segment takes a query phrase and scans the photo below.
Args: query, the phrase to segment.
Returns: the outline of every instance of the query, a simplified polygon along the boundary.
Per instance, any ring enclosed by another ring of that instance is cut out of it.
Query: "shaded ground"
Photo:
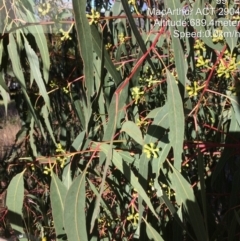
[[[15,105],[14,101],[10,102],[8,106],[8,112],[6,117],[5,108],[1,100],[0,102],[0,160],[2,160],[2,159],[6,153],[10,150],[15,140],[15,137],[20,128],[20,120],[19,120],[17,111]]]

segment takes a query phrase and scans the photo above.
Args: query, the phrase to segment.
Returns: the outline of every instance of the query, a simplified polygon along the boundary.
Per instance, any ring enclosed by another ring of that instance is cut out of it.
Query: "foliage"
[[[40,237],[44,240],[131,240],[135,239],[146,240],[236,240],[238,235],[239,217],[239,155],[238,151],[240,118],[239,105],[239,72],[240,66],[238,28],[214,25],[213,21],[217,19],[221,22],[239,20],[239,6],[230,1],[224,5],[229,10],[224,18],[219,13],[223,5],[212,1],[167,1],[166,6],[161,3],[157,6],[148,0],[149,10],[143,10],[144,1],[116,1],[104,14],[100,14],[101,6],[87,14],[82,6],[86,6],[86,0],[73,0],[75,21],[71,20],[67,30],[63,20],[56,21],[57,34],[44,34],[45,23],[20,25],[6,21],[6,29],[10,33],[3,33],[0,45],[1,66],[0,89],[6,108],[8,91],[5,75],[13,75],[20,87],[15,96],[15,100],[22,124],[16,139],[16,147],[24,149],[24,155],[15,150],[3,162],[9,177],[7,208],[3,213],[7,215],[12,228],[23,233],[28,237]],[[184,9],[190,9],[190,14],[168,14],[172,21],[187,21],[188,26],[159,26],[159,17],[154,15],[153,9]],[[13,3],[16,15],[28,23],[35,18],[29,1],[18,0]],[[210,32],[213,36],[189,37],[173,37],[177,30],[181,32]],[[56,14],[51,8],[52,0],[40,4],[38,9],[43,15]],[[198,12],[206,8],[216,10],[211,14],[205,15]],[[19,222],[20,215],[23,222]]]

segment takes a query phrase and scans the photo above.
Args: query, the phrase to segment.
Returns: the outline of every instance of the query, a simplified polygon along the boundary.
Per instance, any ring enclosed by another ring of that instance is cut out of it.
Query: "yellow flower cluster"
[[[194,81],[193,84],[192,88],[191,86],[186,86],[186,89],[188,92],[189,97],[196,96],[197,96],[199,90],[203,89],[205,86],[206,85],[200,86],[198,85],[197,81]]]
[[[196,48],[196,53],[199,54],[200,54],[200,50],[205,51],[206,51],[206,49],[205,45],[203,41],[199,39],[198,38],[195,42],[194,47],[195,50]]]
[[[61,41],[68,40],[68,39],[71,40],[71,37],[69,35],[69,31],[65,31],[62,29],[58,30],[61,32],[63,36],[61,37]]]
[[[122,33],[118,35],[118,38],[120,42],[120,44],[123,44],[126,40],[126,38],[123,33]]]
[[[105,46],[106,50],[110,50],[112,48],[112,44],[111,43],[107,43]]]
[[[151,144],[145,144],[143,150],[144,153],[146,153],[147,157],[148,158],[150,159],[152,157],[157,158],[158,156],[159,148],[156,148],[154,143],[149,143]]]
[[[131,206],[131,213],[127,218],[127,220],[132,222],[132,223],[135,228],[138,224],[139,218],[139,214],[137,211],[136,213],[133,206]]]
[[[153,76],[151,74],[149,78],[146,78],[146,82],[148,83],[148,87],[151,87],[153,84],[158,83],[161,81],[153,80]]]
[[[227,54],[224,58],[220,60],[220,63],[217,70],[217,76],[220,77],[224,77],[228,79],[231,77],[231,73],[237,70],[237,65],[240,64],[240,61],[236,63],[236,57],[229,57],[229,54]],[[224,52],[227,53],[229,52]]]
[[[136,0],[128,0],[128,4],[133,6],[137,14],[139,14],[139,13],[136,6]]]
[[[196,67],[204,67],[208,68],[209,67],[209,63],[211,61],[207,59],[205,60],[204,61],[203,56],[199,56],[197,62]]]
[[[93,23],[97,24],[100,18],[100,13],[96,11],[93,9],[91,11],[91,15],[87,14],[86,13],[87,18],[91,19],[90,20],[89,24],[92,25]]]
[[[63,87],[62,89],[64,93],[67,93],[65,94],[69,93],[69,91],[67,87]]]
[[[58,144],[57,145],[56,153],[58,154],[62,154],[62,156],[58,156],[56,159],[56,160],[60,165],[61,168],[63,168],[67,159],[68,158],[64,157],[65,151],[63,149],[61,144],[60,143]]]
[[[136,105],[137,104],[139,100],[144,93],[142,90],[141,92],[139,87],[133,87],[131,92],[132,96],[132,97],[135,101]]]
[[[52,172],[53,168],[57,163],[60,164],[60,167],[63,168],[67,159],[65,156],[65,151],[63,149],[61,144],[59,144],[61,143],[57,144],[56,152],[59,156],[56,159],[56,163],[55,161],[53,165],[50,165],[50,167],[44,166],[44,170],[43,173],[47,175],[52,175]],[[62,155],[59,155],[60,153]]]
[[[53,167],[50,167],[50,168],[46,166],[44,166],[44,170],[43,173],[47,175],[51,175],[52,177],[52,171]]]
[[[143,119],[139,120],[141,119],[137,119],[137,121],[136,125],[140,127],[148,125],[148,121],[146,121]]]
[[[174,196],[175,196],[175,191],[170,188],[170,187],[165,184],[161,184],[162,190],[164,190],[167,195],[169,199]]]
[[[54,80],[51,80],[50,85],[51,88],[57,88],[58,86]]]
[[[38,12],[43,16],[45,16],[48,12],[49,14],[49,12],[51,8],[51,7],[50,3],[44,3],[40,4],[38,8]]]

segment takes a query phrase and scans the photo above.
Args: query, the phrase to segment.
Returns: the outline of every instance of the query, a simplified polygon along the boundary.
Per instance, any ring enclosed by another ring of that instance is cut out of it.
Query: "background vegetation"
[[[240,64],[238,27],[233,26],[232,21],[239,20],[239,6],[232,1],[166,1],[165,5],[161,2],[125,0],[99,4],[85,13],[86,0],[73,0],[73,9],[58,9],[54,1],[40,2],[37,6],[39,14],[51,17],[54,21],[35,24],[34,6],[30,0],[17,0],[12,3],[12,11],[6,11],[5,29],[0,42],[0,90],[6,115],[1,121],[0,145],[12,144],[11,150],[1,152],[0,174],[1,193],[7,191],[6,202],[1,211],[1,227],[5,232],[5,236],[12,234],[26,240],[157,240],[195,240],[199,241],[216,240],[238,240],[240,219],[239,198],[239,126],[240,122],[239,101],[239,72]],[[153,9],[190,9],[190,14],[167,14],[172,21],[186,20],[189,26],[159,26],[155,21],[167,17],[151,15]],[[13,96],[18,115],[12,119],[8,106],[10,89],[9,75],[19,87]],[[189,32],[211,31],[212,36],[206,37],[177,38],[172,36],[175,30]],[[229,25],[224,27],[214,25],[212,20],[228,21]],[[215,10],[206,15],[198,11],[207,8]],[[3,0],[1,11],[7,10],[7,3]],[[221,16],[221,8],[230,9]],[[73,10],[75,21],[69,18]],[[151,11],[146,10],[146,4]]]

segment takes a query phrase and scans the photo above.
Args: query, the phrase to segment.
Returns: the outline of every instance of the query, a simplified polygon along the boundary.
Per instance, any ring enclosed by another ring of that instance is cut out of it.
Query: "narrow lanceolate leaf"
[[[35,144],[34,135],[34,119],[32,116],[31,120],[30,129],[29,136],[30,140],[30,144],[34,158],[35,157],[37,156],[37,149]]]
[[[184,12],[183,13],[184,9],[185,8],[181,8],[181,1],[179,0],[169,0],[165,2],[165,6],[167,10],[171,9],[171,13],[169,14],[169,18],[170,16],[172,22],[177,23],[177,21],[182,21],[183,16]],[[181,25],[175,27],[181,32],[185,31],[184,30],[183,24],[179,24]],[[177,9],[178,10],[180,11],[177,13],[175,13]]]
[[[235,119],[240,127],[240,110],[239,105],[240,107],[240,102],[238,96],[236,96],[232,95],[230,101],[231,99],[232,108],[233,106],[232,115],[232,120],[234,123]]]
[[[126,121],[122,126],[121,132],[122,131],[126,132],[130,137],[131,137],[138,143],[141,145],[143,145],[143,141],[142,134],[139,127],[133,122],[131,121]]]
[[[24,95],[26,101],[31,112],[34,117],[36,123],[40,126],[39,120],[37,119],[36,114],[32,105],[29,97],[26,91],[26,85],[25,80],[21,67],[20,59],[18,58],[19,54],[17,50],[17,47],[15,39],[14,40],[13,34],[10,33],[9,36],[9,42],[8,47],[7,45],[9,55],[12,65],[14,74],[19,82],[21,86],[21,89]]]
[[[10,97],[6,90],[0,85],[0,95],[2,96],[5,109],[5,112],[7,116],[7,109],[10,98]]]
[[[52,173],[52,176],[50,190],[50,198],[51,202],[52,210],[54,225],[56,232],[57,240],[64,240],[64,233],[65,235],[63,220],[64,204],[65,196],[66,198],[67,189],[64,185],[54,173]]]
[[[170,144],[168,139],[168,135],[166,135],[160,140],[160,144],[158,145],[159,151],[160,149],[159,155],[157,159],[157,161],[152,162],[152,167],[153,173],[155,172],[158,176],[160,169],[165,161],[168,155],[171,148],[171,144]]]
[[[47,106],[45,105],[42,107],[41,114],[44,119],[44,121],[48,130],[48,132],[50,135],[55,145],[57,145],[55,138],[53,134],[53,132],[50,122],[49,117],[49,113],[47,109]]]
[[[72,158],[68,157],[66,163],[65,168],[64,166],[62,177],[62,181],[65,186],[67,189],[67,191],[70,187],[72,183],[71,170],[71,161],[70,159]]]
[[[151,111],[147,116],[146,118],[152,118],[154,119],[150,126],[148,128],[147,134],[144,139],[144,144],[154,143],[161,139],[162,135],[165,131],[165,129],[169,128],[168,113],[168,108],[167,104],[162,107]],[[139,163],[139,181],[143,188],[146,189],[148,184],[147,181],[148,177],[149,161],[151,161],[147,157],[145,153],[143,153],[140,158]],[[144,206],[142,201],[142,197],[140,195],[139,200],[139,218],[141,219],[142,214],[144,210]],[[161,158],[161,161],[160,160],[156,161],[155,159],[154,164],[159,163],[161,163],[163,156],[162,159],[159,155],[159,158]],[[157,175],[159,170],[153,169],[154,173],[156,171]],[[169,143],[167,145],[169,149],[171,147]],[[166,145],[166,143],[161,143],[162,146],[162,144]],[[153,163],[152,162],[152,166],[153,168]]]
[[[170,70],[166,69],[168,85],[167,87],[167,91],[169,112],[168,114],[169,118],[169,124],[170,128],[169,139],[173,148],[174,152],[174,165],[179,171],[181,168],[182,154],[184,135],[184,121],[185,123],[184,116],[183,105],[178,86],[175,79],[169,71]]]
[[[49,76],[50,62],[50,56],[47,43],[46,36],[44,33],[43,28],[41,25],[37,25],[37,24],[35,25],[29,26],[25,29],[30,33],[33,34],[38,47],[39,51],[41,55],[43,66],[43,74],[45,82],[48,83]],[[28,23],[29,22],[35,22],[36,20],[34,18],[33,14],[27,9],[26,10],[26,14]]]
[[[196,199],[194,195],[193,190],[190,185],[186,180],[181,174],[179,171],[178,171],[172,166],[171,182],[176,193],[176,195],[182,202],[186,211],[187,215],[188,218],[196,236],[196,240],[201,241],[206,241],[208,240],[208,236],[206,231],[200,209]],[[170,161],[169,164],[171,166]]]
[[[150,240],[159,241],[164,241],[160,234],[144,219],[144,220],[146,224],[146,229],[148,237]]]
[[[94,50],[98,56],[103,61],[104,61],[106,68],[112,77],[117,87],[121,82],[122,80],[120,75],[113,63],[108,53],[104,47],[103,53],[104,59],[102,59],[102,52],[101,43],[102,39],[96,27],[97,26],[91,26],[91,30],[93,45]]]
[[[136,189],[138,193],[146,203],[147,204],[149,208],[156,217],[158,217],[153,206],[152,205],[150,200],[144,189],[143,189],[134,173],[133,173],[128,165],[123,161],[121,156],[115,150],[111,150],[113,151],[112,157],[112,161],[115,166],[121,171],[130,182],[133,187],[134,188]],[[111,146],[107,144],[102,143],[100,146],[100,149],[107,155]]]
[[[21,68],[20,59],[18,58],[19,54],[17,50],[17,46],[14,38],[12,33],[9,34],[9,39],[8,50],[9,56],[12,63],[13,70],[14,74],[18,80],[22,88],[26,89],[26,85],[23,73]]]
[[[68,240],[81,241],[88,241],[86,226],[85,200],[85,176],[86,172],[84,171],[83,173],[76,178],[73,182],[66,195],[65,201],[64,204],[64,227],[67,234]]]
[[[93,67],[93,49],[91,31],[88,20],[87,21],[85,8],[82,6],[86,6],[86,0],[73,0],[73,9],[74,11],[76,28],[81,55],[84,65],[84,81],[86,89],[87,97],[87,105],[90,112],[90,100],[91,96],[93,93],[94,80],[93,75],[94,68]]]
[[[40,94],[43,98],[48,108],[49,111],[50,109],[50,103],[48,94],[46,89],[45,84],[43,80],[42,75],[40,71],[40,67],[38,57],[29,44],[26,38],[24,38],[24,44],[26,52],[27,57],[30,65],[31,70],[33,74],[33,76],[39,88]]]
[[[174,37],[172,39],[172,45],[174,53],[176,53],[174,56],[175,63],[177,71],[178,78],[180,83],[182,84],[182,87],[185,91],[185,86],[187,83],[186,74],[187,76],[188,65],[185,57],[183,51],[182,46],[179,39]],[[172,26],[170,29],[171,31],[171,35],[173,36],[174,34],[174,30]],[[185,93],[182,93],[182,96],[184,96]]]
[[[25,170],[15,176],[11,181],[8,187],[7,192],[6,204],[8,208],[8,217],[11,225],[13,229],[20,232],[20,233],[24,233],[23,232],[22,211],[24,194],[24,182],[23,177]]]
[[[141,50],[143,54],[147,53],[147,49],[142,37],[138,29],[137,28],[136,24],[133,17],[129,7],[128,1],[126,0],[122,0],[122,5],[127,17],[132,30],[135,36]],[[158,74],[154,64],[153,63],[149,54],[146,57],[146,59],[151,67],[155,75],[158,76]]]
[[[144,144],[149,144],[150,142],[154,142],[158,141],[162,137],[166,130],[167,129],[169,128],[169,109],[167,104],[164,105],[164,106],[155,109],[150,112],[145,119],[149,118],[153,118],[153,122],[151,124],[148,128],[147,134],[144,139]]]

